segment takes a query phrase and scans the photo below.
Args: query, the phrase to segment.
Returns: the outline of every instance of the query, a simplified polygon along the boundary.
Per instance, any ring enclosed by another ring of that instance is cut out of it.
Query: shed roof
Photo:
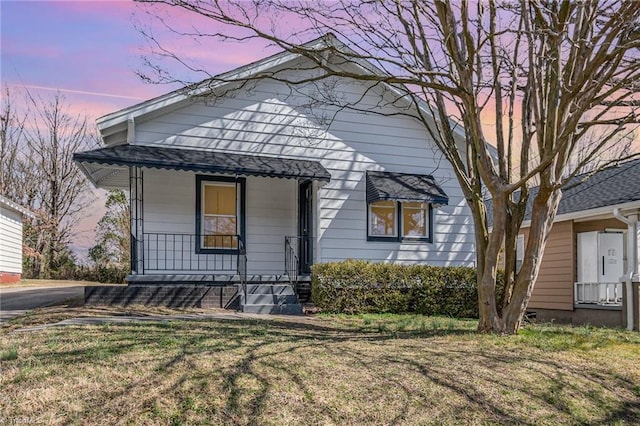
[[[367,202],[372,202],[380,200],[392,200],[426,202],[436,205],[448,205],[448,197],[444,191],[437,185],[432,175],[425,175],[401,173],[376,171],[367,171],[366,176],[366,186]]]
[[[74,154],[73,158],[84,170],[87,175],[97,184],[100,179],[101,170],[87,167],[88,164],[127,166],[136,166],[163,169],[229,174],[241,176],[258,176],[315,180],[328,182],[330,178],[329,172],[317,161],[231,153],[210,150],[134,145],[118,145]]]
[[[4,196],[0,195],[0,207],[7,208],[18,212],[24,216],[31,217],[29,218],[34,218],[35,214],[26,208],[17,203],[14,202]]]

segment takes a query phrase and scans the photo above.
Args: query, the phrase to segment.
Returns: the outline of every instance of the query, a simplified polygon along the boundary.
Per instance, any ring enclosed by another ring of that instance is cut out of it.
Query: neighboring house
[[[23,241],[23,217],[34,217],[33,213],[21,206],[0,195],[0,284],[17,282],[21,279],[22,269]]]
[[[475,265],[475,248],[472,218],[452,168],[422,125],[410,115],[417,113],[409,105],[402,105],[394,88],[383,84],[373,86],[353,81],[333,78],[330,83],[309,83],[292,87],[273,79],[261,79],[244,86],[223,81],[268,74],[305,79],[314,73],[312,62],[291,53],[281,53],[199,84],[190,92],[176,91],[102,117],[97,123],[106,147],[77,154],[73,157],[96,187],[130,189],[132,220],[132,273],[127,278],[128,284],[233,284],[237,282],[288,283],[308,280],[311,264],[352,258],[383,262],[426,263],[437,265]],[[343,109],[317,102],[317,96],[337,96],[343,101],[357,101],[356,109]],[[309,44],[318,46],[339,41],[327,36]],[[340,60],[337,66],[366,68],[371,66]]]
[[[621,326],[623,322],[622,301],[624,287],[620,280],[629,267],[633,267],[633,253],[628,253],[628,226],[614,216],[614,209],[618,208],[622,215],[629,217],[640,213],[640,160],[633,160],[599,171],[583,182],[587,175],[578,176],[570,181],[565,187],[543,257],[537,282],[529,304],[529,311],[534,312],[538,319],[579,324],[588,323],[594,325]],[[529,205],[518,244],[518,258],[522,256],[530,223],[530,207]],[[632,243],[638,240],[631,237]]]

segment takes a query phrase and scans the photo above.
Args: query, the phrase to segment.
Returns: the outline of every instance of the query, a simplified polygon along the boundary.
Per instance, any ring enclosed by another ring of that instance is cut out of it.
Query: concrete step
[[[290,315],[303,315],[303,308],[301,304],[295,303],[297,304],[247,304],[242,306],[242,312],[250,313],[265,314]]]
[[[247,284],[247,294],[259,294],[282,295],[295,295],[294,289],[291,285],[287,284]],[[240,286],[240,291],[242,291],[242,286]]]
[[[246,301],[242,286],[239,284],[240,308],[243,312],[265,314],[296,315],[300,315],[304,312],[293,287],[289,284],[262,284],[247,284],[246,288],[247,290]]]
[[[241,299],[244,304],[297,304],[298,302],[296,295],[282,294],[252,294],[248,293],[246,299],[247,300],[243,300],[245,295],[241,294]]]

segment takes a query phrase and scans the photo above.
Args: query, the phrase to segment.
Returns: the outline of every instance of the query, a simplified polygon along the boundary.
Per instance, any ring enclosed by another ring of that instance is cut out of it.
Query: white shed
[[[20,280],[22,272],[22,251],[23,219],[25,216],[30,217],[34,217],[33,213],[21,206],[0,195],[0,284],[15,282]]]

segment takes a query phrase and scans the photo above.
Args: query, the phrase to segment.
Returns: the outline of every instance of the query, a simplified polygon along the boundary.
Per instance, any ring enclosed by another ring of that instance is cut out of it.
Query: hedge
[[[93,267],[76,267],[72,275],[72,279],[77,280],[105,283],[113,283],[117,284],[121,283],[125,283],[125,278],[130,272],[130,268],[126,267],[110,266],[95,266]]]
[[[324,312],[339,313],[414,313],[426,315],[442,315],[463,318],[478,318],[476,272],[475,268],[461,267],[442,267],[427,265],[409,265],[382,263],[372,263],[360,260],[349,260],[340,262],[317,264],[312,267],[312,302]],[[502,281],[501,274],[498,281]]]

